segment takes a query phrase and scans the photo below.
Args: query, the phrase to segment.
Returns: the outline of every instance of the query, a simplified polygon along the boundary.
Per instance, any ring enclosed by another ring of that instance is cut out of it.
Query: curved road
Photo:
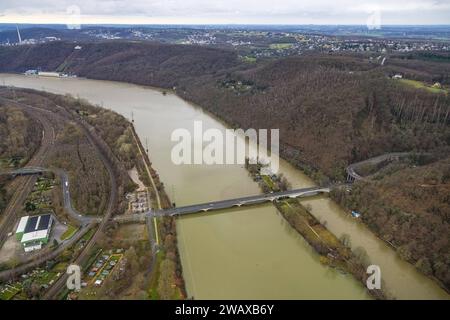
[[[2,246],[14,224],[17,218],[22,204],[33,187],[36,180],[36,176],[31,176],[29,177],[21,177],[18,179],[17,186],[21,185],[21,188],[17,188],[2,215],[0,225],[0,246]],[[50,147],[54,142],[55,138],[54,133],[54,129],[47,117],[44,116],[42,112],[38,112],[39,109],[9,100],[10,99],[0,98],[0,100],[5,101],[10,104],[14,105],[25,111],[29,115],[41,123],[43,130],[43,134],[40,147],[28,163],[28,165],[34,166],[38,166],[43,164]]]
[[[122,222],[133,221],[140,221],[147,217],[151,218],[163,216],[174,216],[191,214],[210,211],[257,204],[276,200],[287,197],[296,198],[315,196],[320,193],[329,193],[332,188],[341,187],[346,185],[335,185],[331,187],[314,187],[297,189],[271,193],[261,194],[250,196],[231,199],[215,201],[205,203],[165,209],[161,209],[154,211],[151,210],[140,214],[122,215],[114,217],[114,221]],[[78,220],[81,225],[86,225],[92,222],[99,222],[101,218],[85,216],[81,214],[73,208],[70,197],[69,188],[69,182],[67,173],[63,170],[59,169],[49,169],[38,167],[26,167],[21,169],[4,172],[0,172],[0,175],[5,174],[17,175],[30,174],[38,174],[44,172],[53,172],[59,175],[62,183],[64,203],[66,209],[74,219]]]
[[[332,188],[346,186],[350,185],[337,185],[328,187],[316,187],[297,189],[274,193],[262,194],[251,196],[210,202],[205,203],[146,212],[140,214],[124,215],[116,216],[113,220],[119,223],[142,222],[146,220],[149,227],[153,227],[150,219],[160,216],[174,216],[192,214],[230,208],[257,204],[277,200],[281,198],[292,197],[292,198],[314,196],[320,193],[329,193]],[[25,175],[30,174],[35,174],[48,171],[54,172],[60,176],[63,190],[64,207],[69,214],[81,224],[83,228],[72,238],[66,243],[64,243],[53,252],[48,255],[46,259],[51,259],[51,257],[55,257],[66,248],[76,242],[87,230],[90,227],[97,223],[101,224],[99,231],[111,216],[112,210],[112,202],[109,203],[108,210],[108,217],[99,218],[86,216],[81,214],[73,208],[70,197],[68,176],[66,172],[60,169],[48,169],[40,167],[26,167],[21,169],[0,173],[1,174]],[[355,179],[363,179],[353,170],[358,166],[367,163],[371,163],[375,164],[388,159],[396,158],[407,155],[409,153],[390,153],[373,158],[351,165],[347,168],[347,172],[354,175]],[[82,252],[88,252],[95,242],[94,236],[89,244]],[[81,263],[84,255],[80,255],[75,262]],[[22,272],[25,268],[20,267],[15,269],[16,273]],[[4,272],[0,272],[0,279],[4,277]],[[111,166],[109,173],[114,177]],[[44,258],[38,261],[41,263],[45,261]],[[60,288],[64,284],[61,279]],[[107,162],[107,159],[103,157],[103,161]]]
[[[62,112],[58,115],[66,119],[76,121],[80,126],[91,144],[98,152],[100,158],[104,165],[110,177],[110,185],[111,191],[109,196],[107,208],[103,217],[100,222],[100,226],[75,260],[74,263],[79,264],[85,259],[88,253],[95,243],[103,228],[110,219],[117,203],[117,183],[112,162],[103,154],[106,144],[90,131],[93,129],[86,123],[80,119],[76,118],[65,109],[59,106]],[[45,253],[41,255],[33,256],[33,260],[16,268],[0,272],[0,279],[8,279],[18,274],[25,272],[38,266],[47,260],[55,258],[68,247],[76,242],[85,234],[95,221],[88,225],[91,219],[82,216],[71,206],[68,184],[68,179],[67,174],[63,171],[55,170],[62,178],[65,208],[68,209],[68,213],[82,222],[83,228],[68,241],[49,253]],[[41,144],[41,147],[29,163],[29,165],[38,167],[42,165],[49,148],[54,142],[54,130],[46,117],[42,116],[43,113],[54,115],[54,112],[14,101],[9,99],[0,98],[2,100],[34,113],[33,114],[42,124],[44,128],[43,140]],[[6,240],[8,230],[14,225],[19,210],[15,210],[21,205],[32,188],[36,179],[35,175],[20,177],[24,182],[21,189],[17,190],[10,202],[0,226],[0,237],[3,236]],[[45,298],[53,298],[62,288],[65,284],[67,276],[64,273],[47,292]]]
[[[347,176],[347,182],[348,180],[350,182],[367,179],[359,174],[355,171],[359,168],[358,167],[369,164],[374,165],[378,164],[384,161],[388,160],[392,161],[393,160],[397,160],[400,158],[405,157],[411,154],[411,152],[392,152],[394,153],[389,153],[378,156],[361,161],[350,165],[346,168]]]
[[[73,263],[81,265],[108,221],[112,216],[117,199],[117,183],[114,171],[114,164],[102,152],[104,142],[92,134],[88,124],[81,119],[77,119],[65,109],[60,107],[67,118],[77,121],[85,133],[89,141],[98,151],[100,157],[108,172],[111,182],[111,192],[108,200],[108,204],[105,214],[102,218],[90,217],[80,214],[72,205],[70,197],[68,174],[62,169],[47,169],[38,166],[42,165],[49,147],[54,143],[54,130],[47,118],[34,111],[46,112],[50,111],[19,103],[6,99],[0,98],[28,110],[32,114],[42,123],[44,129],[41,147],[29,163],[32,167],[27,167],[17,170],[6,172],[0,174],[25,175],[24,179],[23,187],[15,193],[6,211],[0,227],[0,242],[7,235],[7,231],[14,222],[18,211],[17,206],[22,204],[34,184],[35,178],[34,174],[49,171],[59,174],[61,180],[65,210],[71,217],[79,222],[82,227],[74,236],[49,253],[35,256],[32,261],[13,269],[0,272],[0,279],[7,279],[14,275],[26,272],[50,259],[54,259],[68,247],[74,244],[96,223],[100,223],[100,226]],[[224,209],[239,206],[251,205],[287,197],[301,197],[317,195],[319,193],[330,192],[331,187],[315,187],[287,191],[212,202],[162,210],[158,197],[158,210],[127,216],[118,216],[113,220],[120,222],[141,221],[147,219],[147,224],[150,218],[167,215],[174,216]],[[346,170],[350,181],[364,179],[354,170],[360,166],[368,163],[376,164],[389,159],[397,159],[410,153],[390,153],[362,161],[348,166]],[[66,283],[67,275],[63,274],[46,293],[44,298],[50,299],[54,298]]]
[[[60,107],[66,114],[78,123],[85,133],[89,141],[94,148],[98,150],[98,154],[106,169],[110,178],[110,191],[107,208],[98,228],[94,234],[78,256],[73,262],[74,264],[81,265],[84,261],[95,244],[97,239],[101,234],[105,226],[111,218],[117,203],[117,185],[116,176],[114,170],[114,163],[104,155],[102,151],[107,145],[97,137],[91,133],[90,129],[86,123],[80,119],[76,119],[67,112],[64,108]],[[45,299],[55,299],[58,294],[66,284],[67,274],[63,274],[46,293],[44,296]],[[67,198],[70,203],[70,198],[67,192]]]
[[[61,169],[55,169],[39,167],[31,167],[27,166],[19,169],[0,172],[0,175],[4,175],[23,176],[39,174],[46,172],[51,172],[59,176],[61,181],[62,187],[63,198],[64,208],[67,213],[82,226],[84,226],[97,219],[93,217],[86,216],[77,211],[72,205],[70,194],[68,173]]]

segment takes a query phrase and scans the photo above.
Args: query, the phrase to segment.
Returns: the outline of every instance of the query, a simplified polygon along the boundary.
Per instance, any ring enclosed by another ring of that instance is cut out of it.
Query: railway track
[[[79,123],[88,138],[90,142],[98,151],[99,156],[105,167],[110,177],[110,193],[107,208],[103,217],[95,233],[84,247],[78,256],[73,262],[73,263],[81,266],[87,257],[88,257],[89,253],[95,244],[98,238],[101,234],[105,226],[111,218],[115,209],[115,206],[117,202],[117,182],[112,161],[106,157],[102,151],[101,143],[94,137],[89,129],[84,122],[76,119],[65,110],[61,110],[66,113]],[[44,299],[56,299],[58,294],[66,284],[67,279],[67,275],[63,273],[55,282],[44,295]]]
[[[25,176],[23,177],[18,177],[14,185],[12,185],[17,187],[14,193],[2,215],[0,223],[0,247],[3,245],[7,238],[10,231],[13,227],[16,220],[19,216],[21,209],[21,207],[27,196],[31,191],[37,178],[36,176]],[[30,160],[27,165],[34,166],[39,166],[43,164],[48,153],[50,147],[54,142],[54,129],[51,124],[51,123],[39,109],[29,106],[4,98],[0,98],[0,99],[16,106],[23,110],[32,117],[41,123],[43,130],[43,135],[40,147],[33,157]]]
[[[74,116],[62,107],[57,106],[60,110],[57,116],[77,122],[86,135],[90,143],[96,150],[110,177],[110,193],[106,210],[104,215],[97,229],[94,234],[78,255],[72,262],[81,265],[84,261],[95,244],[102,231],[112,216],[117,202],[117,182],[113,162],[104,154],[107,147],[106,143],[93,133],[93,128],[82,120]],[[41,146],[27,165],[37,167],[42,166],[49,150],[55,139],[55,132],[49,120],[43,115],[56,116],[54,112],[0,97],[0,100],[2,100],[15,105],[26,111],[40,121],[44,130]],[[31,190],[36,180],[36,176],[20,176],[17,185],[22,187],[15,192],[6,210],[0,225],[0,244],[2,244],[8,235],[8,231],[13,227],[18,215],[20,207]],[[54,259],[68,247],[76,243],[94,224],[91,224],[83,229],[69,241],[55,250],[51,252],[38,257],[32,261],[11,270],[4,271],[0,273],[1,278],[7,278],[27,271],[34,267],[38,266],[49,259]],[[44,296],[45,299],[54,299],[66,284],[67,275],[65,273],[57,279],[52,287],[48,290]]]

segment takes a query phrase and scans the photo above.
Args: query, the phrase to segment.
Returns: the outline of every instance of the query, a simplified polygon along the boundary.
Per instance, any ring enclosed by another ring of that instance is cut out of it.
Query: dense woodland
[[[0,100],[0,159],[7,161],[14,158],[23,159],[24,163],[34,153],[40,144],[41,132],[40,124],[29,117],[23,111]]]
[[[100,159],[96,155],[96,151],[81,130],[75,124],[67,123],[61,132],[58,133],[56,143],[59,146],[52,151],[50,163],[57,168],[63,168],[69,172],[74,205],[80,212],[93,215],[99,215],[103,213],[106,208],[110,185],[109,181],[109,177]]]
[[[68,172],[71,185],[71,194],[74,205],[77,210],[86,214],[98,215],[104,213],[109,195],[110,185],[108,174],[96,150],[79,124],[71,117],[78,117],[78,121],[93,118],[91,125],[96,129],[92,133],[98,134],[101,138],[108,137],[106,143],[115,155],[110,158],[119,157],[118,166],[121,170],[115,174],[119,184],[119,191],[121,195],[134,188],[134,184],[126,173],[127,160],[132,156],[127,153],[132,151],[127,145],[122,135],[127,135],[128,122],[122,117],[110,111],[89,105],[85,102],[69,97],[40,93],[30,90],[17,90],[13,93],[8,90],[2,90],[0,94],[7,98],[11,98],[15,95],[22,102],[45,108],[54,112],[56,117],[52,119],[52,125],[55,129],[55,145],[50,150],[47,161],[46,166],[63,169]],[[57,197],[54,201],[57,211],[63,213],[62,202],[59,193],[55,192]],[[64,113],[55,105],[64,106],[70,113]],[[126,205],[121,196],[118,211]],[[24,124],[21,130],[29,130],[29,125]],[[41,136],[40,132],[34,136],[39,140]],[[120,163],[123,157],[124,164]],[[100,120],[100,116],[105,118]]]
[[[125,118],[112,111],[93,106],[84,101],[67,96],[63,96],[44,93],[41,95],[50,100],[49,104],[64,106],[67,111],[90,131],[98,146],[107,158],[114,162],[114,171],[118,185],[119,201],[116,209],[116,213],[120,213],[124,211],[127,204],[125,200],[124,195],[135,188],[134,184],[131,180],[126,171],[132,167],[137,153],[134,145],[131,145],[131,141],[130,124]],[[81,162],[77,167],[83,171],[73,177],[78,177],[80,185],[85,184],[84,178],[87,174],[94,181],[100,183],[100,176],[97,180],[95,176],[101,172],[93,172]],[[110,190],[109,177],[104,177],[108,180],[96,189],[104,188],[102,200],[108,195]],[[96,153],[92,150],[85,155],[86,159],[92,156]],[[97,214],[103,212],[99,208]],[[104,174],[107,173],[103,168]]]
[[[350,163],[393,150],[400,151],[417,149],[424,150],[446,147],[449,135],[448,126],[449,99],[445,96],[435,95],[406,87],[385,78],[381,71],[364,68],[370,67],[351,58],[293,58],[274,62],[259,68],[233,74],[228,77],[251,83],[257,88],[265,88],[253,93],[243,94],[215,87],[209,83],[201,86],[191,85],[184,96],[198,103],[236,126],[258,128],[280,128],[280,135],[285,152],[284,156],[299,165],[306,164],[333,180],[343,180],[343,168]],[[349,64],[345,65],[346,59],[350,59]]]
[[[237,61],[236,53],[210,48],[205,48],[192,46],[170,45],[154,43],[120,42],[88,43],[82,44],[82,50],[74,50],[75,43],[56,42],[45,45],[25,47],[4,48],[0,48],[0,70],[5,71],[23,72],[30,69],[54,70],[73,73],[77,75],[98,79],[113,80],[171,88],[178,85],[181,78],[195,78],[206,74],[215,73],[219,70],[229,68]]]
[[[39,123],[34,120],[21,110],[0,100],[0,169],[9,169],[20,165],[27,162],[40,145],[41,127]],[[0,176],[0,215],[6,207],[10,195],[5,186],[8,181],[6,176]]]
[[[399,54],[393,55],[388,61],[386,65],[387,69],[391,71],[392,74],[397,73],[402,73],[406,78],[410,79],[423,80],[432,83],[437,82],[448,85],[450,84],[450,53],[416,52],[417,53]]]
[[[353,188],[350,194],[343,191],[336,190],[332,196],[337,202],[351,209],[360,211],[364,222],[381,238],[397,248],[402,258],[409,261],[425,274],[434,276],[442,281],[446,287],[450,288],[450,244],[448,238],[450,234],[450,158],[419,165],[416,161],[409,161],[405,163],[392,163],[383,168],[368,182],[358,182]]]
[[[279,128],[285,157],[298,164],[307,165],[333,179],[341,179],[344,167],[349,163],[392,150],[396,151],[440,148],[448,144],[449,100],[448,96],[431,93],[402,85],[386,77],[396,70],[407,68],[415,79],[426,80],[423,69],[437,79],[443,72],[450,73],[450,64],[432,61],[393,58],[393,64],[387,63],[385,67],[372,63],[364,56],[309,55],[253,64],[240,63],[235,52],[204,47],[120,41],[82,44],[82,50],[73,50],[74,43],[59,42],[21,48],[0,48],[0,70],[20,72],[30,68],[40,68],[44,70],[57,70],[97,79],[115,80],[175,89],[179,95],[204,107],[233,125],[246,128]]]
[[[398,151],[425,151],[433,155],[433,162],[425,164],[418,163],[394,172],[390,172],[369,186],[356,186],[350,198],[337,196],[338,201],[348,208],[363,211],[364,220],[372,230],[397,247],[401,256],[417,265],[424,273],[433,275],[449,286],[450,266],[449,226],[448,167],[450,136],[450,99],[448,95],[415,88],[390,78],[393,74],[402,73],[405,78],[423,81],[429,84],[439,82],[445,86],[449,84],[450,64],[446,56],[412,54],[388,56],[384,66],[369,59],[367,55],[310,55],[262,61],[252,64],[240,62],[235,52],[204,47],[130,42],[84,43],[81,50],[73,50],[74,43],[55,42],[45,45],[0,49],[0,71],[22,72],[28,69],[56,70],[93,78],[123,81],[174,89],[178,95],[203,107],[235,127],[250,128],[280,128],[282,156],[301,168],[321,184],[345,180],[345,168],[348,164],[384,153]]]

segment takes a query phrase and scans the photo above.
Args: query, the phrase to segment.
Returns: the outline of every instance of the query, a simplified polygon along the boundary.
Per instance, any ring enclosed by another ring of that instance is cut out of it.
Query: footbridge
[[[41,173],[49,171],[48,169],[40,167],[33,167],[29,166],[31,167],[25,167],[18,169],[8,170],[2,171],[1,170],[0,175],[6,175],[19,176],[30,175],[41,174]]]
[[[76,220],[83,226],[87,225],[91,222],[101,221],[101,218],[92,217],[84,215],[77,211],[72,205],[70,194],[69,185],[69,179],[68,174],[64,170],[58,169],[53,169],[38,167],[34,167],[30,166],[17,169],[13,170],[1,171],[0,175],[4,175],[19,176],[28,175],[41,174],[45,172],[52,172],[59,176],[62,184],[63,200],[64,207],[66,211],[70,216]]]

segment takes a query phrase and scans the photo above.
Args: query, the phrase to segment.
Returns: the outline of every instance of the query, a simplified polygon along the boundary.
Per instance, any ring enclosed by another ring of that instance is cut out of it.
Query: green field
[[[163,251],[159,251],[156,255],[155,270],[154,270],[150,280],[149,298],[152,300],[158,300],[159,298],[157,290],[158,284],[158,280],[160,276],[160,267],[161,263],[164,259],[165,255]]]
[[[19,157],[15,157],[13,158],[4,158],[0,159],[0,168],[10,169],[19,167],[23,160],[23,158]]]
[[[293,47],[293,44],[291,43],[272,43],[274,44],[270,44],[269,48],[272,49],[288,49]]]
[[[68,225],[68,227],[66,231],[62,234],[61,239],[63,241],[69,239],[77,232],[78,228],[71,225]]]
[[[270,177],[266,175],[263,175],[261,176],[266,185],[270,188],[270,190],[274,191],[278,191],[278,190],[275,185],[271,178],[272,177]]]
[[[14,285],[5,285],[1,287],[0,288],[0,300],[9,300],[11,299],[22,290],[20,286],[21,285],[16,284]]]
[[[85,233],[81,239],[82,241],[86,241],[86,242],[94,235],[95,231],[94,229],[91,229]]]
[[[59,264],[51,270],[41,269],[35,269],[27,279],[21,279],[13,284],[12,285],[6,284],[0,286],[0,300],[10,300],[14,298],[14,300],[24,300],[29,298],[22,288],[26,287],[25,282],[34,283],[40,286],[41,288],[49,286],[51,282],[57,278],[58,274],[65,271],[65,265]]]
[[[57,272],[49,271],[45,271],[44,269],[37,277],[36,275],[35,281],[40,285],[49,285],[50,282],[56,278],[57,274]]]
[[[55,181],[52,179],[45,178],[39,177],[36,182],[35,185],[36,192],[37,191],[42,192],[52,190],[55,185]]]
[[[241,56],[241,60],[246,63],[256,63],[257,59],[255,57],[249,56]]]
[[[432,87],[420,81],[414,80],[404,79],[400,79],[399,81],[404,84],[411,86],[417,89],[424,89],[430,92],[435,93],[443,93],[447,94],[447,90],[438,88]]]

